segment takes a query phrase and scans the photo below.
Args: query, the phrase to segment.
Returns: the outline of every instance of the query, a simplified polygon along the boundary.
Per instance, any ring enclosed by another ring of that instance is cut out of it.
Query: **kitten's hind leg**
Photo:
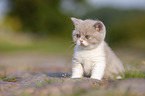
[[[72,77],[70,78],[81,78],[83,75],[83,68],[81,64],[76,60],[73,60],[72,63],[73,63],[72,70]]]

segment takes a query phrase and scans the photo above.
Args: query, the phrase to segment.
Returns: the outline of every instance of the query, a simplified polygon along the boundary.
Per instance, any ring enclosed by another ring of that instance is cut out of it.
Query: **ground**
[[[40,53],[14,52],[16,53],[10,52],[12,53],[1,53],[0,56],[0,73],[1,77],[0,82],[0,96],[97,96],[117,96],[115,95],[122,96],[145,96],[145,79],[144,74],[140,76],[141,75],[132,75],[132,77],[127,77],[122,80],[104,79],[101,81],[96,80],[85,77],[84,77],[80,79],[72,79],[70,78],[71,74],[71,58],[72,54],[63,55],[61,54],[50,54]],[[145,63],[144,59],[145,55],[141,50],[141,52],[134,50],[116,50],[117,55],[120,57],[124,64],[126,68],[127,69],[144,72],[145,67]]]

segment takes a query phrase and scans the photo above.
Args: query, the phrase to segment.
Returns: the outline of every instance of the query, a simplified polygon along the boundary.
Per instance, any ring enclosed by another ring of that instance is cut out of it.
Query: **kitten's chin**
[[[81,43],[80,46],[83,47],[88,47],[86,46],[85,45]]]

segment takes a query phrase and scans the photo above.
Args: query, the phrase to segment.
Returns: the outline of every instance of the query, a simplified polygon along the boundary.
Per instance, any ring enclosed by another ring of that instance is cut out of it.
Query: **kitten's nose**
[[[83,41],[84,40],[80,40],[81,44]]]

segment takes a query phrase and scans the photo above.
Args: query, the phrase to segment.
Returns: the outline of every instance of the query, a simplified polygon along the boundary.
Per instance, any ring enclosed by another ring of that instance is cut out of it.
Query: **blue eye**
[[[80,34],[76,34],[76,37],[79,38],[81,37]]]

